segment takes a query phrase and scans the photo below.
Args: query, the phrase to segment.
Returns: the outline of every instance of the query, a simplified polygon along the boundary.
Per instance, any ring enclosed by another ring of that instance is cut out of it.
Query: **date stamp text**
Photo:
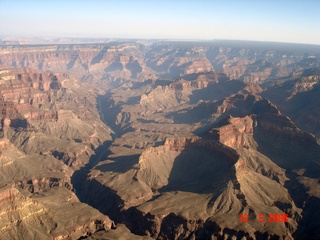
[[[257,217],[257,221],[260,222],[288,222],[288,215],[286,214],[281,214],[276,213],[272,214],[268,214],[267,216],[263,214],[258,214]],[[240,214],[240,222],[248,222],[249,216],[249,214]]]

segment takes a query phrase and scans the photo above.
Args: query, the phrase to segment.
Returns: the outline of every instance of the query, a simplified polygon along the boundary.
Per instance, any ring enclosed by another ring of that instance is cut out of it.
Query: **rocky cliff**
[[[0,182],[1,186],[0,191],[1,202],[0,223],[1,227],[0,232],[1,239],[41,239],[45,238],[62,239],[74,239],[94,232],[101,229],[109,230],[113,224],[111,220],[94,209],[86,205],[79,202],[77,197],[72,191],[72,185],[69,179],[73,171],[61,162],[52,157],[47,157],[36,155],[31,156],[25,154],[17,149],[8,139],[3,138],[0,140],[1,150],[1,175]],[[82,211],[87,214],[82,217],[77,217],[78,211]]]
[[[150,148],[144,151],[138,159],[128,156],[125,164],[120,157],[101,162],[90,172],[87,189],[89,195],[94,191],[99,191],[99,198],[107,195],[113,204],[105,205],[96,200],[90,203],[119,222],[123,222],[136,234],[146,234],[158,239],[203,238],[217,237],[222,238],[240,236],[256,240],[270,235],[289,240],[298,229],[298,224],[306,210],[297,199],[298,195],[292,194],[290,184],[299,186],[299,179],[295,173],[299,169],[305,169],[303,175],[311,181],[320,175],[312,175],[319,170],[317,166],[320,147],[315,138],[299,130],[291,120],[281,114],[276,107],[266,100],[259,98],[250,98],[252,106],[246,108],[249,115],[242,117],[229,117],[223,120],[201,137],[173,138],[166,139],[162,146]],[[275,224],[267,220],[270,213],[288,214],[288,222]],[[301,148],[310,147],[311,152],[301,160],[301,150],[298,146],[298,141]],[[250,220],[246,223],[239,222],[239,214],[248,214]],[[300,185],[299,189],[307,195],[308,189]],[[258,216],[264,216],[263,221],[259,221]],[[111,206],[118,206],[118,210],[113,210]],[[237,98],[239,104],[245,100]],[[122,163],[132,167],[126,168]],[[196,200],[196,205],[192,204]]]
[[[89,95],[84,87],[69,87],[73,80],[64,75],[55,75],[51,73],[39,73],[30,69],[6,69],[1,71],[0,75],[1,99],[1,116],[2,129],[6,137],[27,153],[35,153],[50,154],[60,159],[63,159],[66,164],[72,165],[76,168],[82,166],[87,162],[94,149],[96,148],[103,142],[111,138],[109,136],[100,134],[102,130],[106,134],[111,131],[104,125],[101,122],[98,111],[94,108],[96,104],[95,96]]]
[[[99,230],[110,230],[114,223],[109,218],[91,207],[81,203],[75,194],[71,178],[74,171],[88,163],[93,152],[104,140],[110,139],[109,130],[105,125],[102,126],[98,110],[91,107],[96,105],[95,95],[87,97],[87,92],[73,85],[72,91],[69,87],[72,82],[65,74],[41,73],[27,68],[19,69],[8,68],[0,71],[1,127],[0,153],[1,165],[0,189],[1,203],[1,224],[0,239],[77,239],[83,236],[89,235]],[[78,216],[78,212],[83,212],[86,216]],[[103,130],[103,136],[99,131]]]

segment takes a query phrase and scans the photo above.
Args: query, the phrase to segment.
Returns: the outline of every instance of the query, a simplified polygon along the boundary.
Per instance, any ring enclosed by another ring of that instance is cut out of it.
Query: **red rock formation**
[[[218,135],[219,141],[223,144],[231,148],[236,149],[242,147],[253,147],[253,146],[249,139],[248,135],[252,136],[253,134],[253,130],[256,124],[255,116],[247,116],[243,118],[232,118],[228,119],[229,124],[216,129],[212,132],[209,134]]]

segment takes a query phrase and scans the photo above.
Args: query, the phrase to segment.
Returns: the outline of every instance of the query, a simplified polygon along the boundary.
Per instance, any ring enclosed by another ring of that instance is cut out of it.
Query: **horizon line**
[[[171,42],[169,41],[176,42],[197,42],[212,43],[221,41],[226,42],[230,42],[255,43],[283,44],[311,45],[312,46],[320,46],[320,43],[291,42],[285,41],[260,40],[242,39],[223,39],[225,38],[209,39],[175,38],[142,38],[136,37],[138,38],[124,37],[78,37],[52,36],[26,37],[4,36],[0,36],[0,40],[3,42],[10,41],[37,40],[40,42],[36,43],[30,43],[8,44],[4,44],[0,43],[1,46],[16,46],[21,45],[19,46],[30,45],[54,45],[77,44],[98,44],[109,43],[113,41],[156,41]],[[54,39],[58,40],[71,40],[71,42],[46,42]],[[110,41],[108,42],[96,42],[98,41]],[[73,40],[81,40],[77,42],[72,41]]]

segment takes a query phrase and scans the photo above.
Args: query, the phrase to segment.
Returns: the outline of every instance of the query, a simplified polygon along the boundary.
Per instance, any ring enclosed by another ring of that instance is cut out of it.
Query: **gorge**
[[[320,47],[316,45],[261,43],[238,41],[215,41],[201,42],[121,40],[102,43],[30,45],[0,45],[0,115],[1,123],[0,156],[1,160],[0,191],[1,204],[0,217],[0,239],[318,239],[320,235],[318,218],[320,202],[320,101],[318,97],[320,88]],[[259,221],[259,217],[270,214],[287,214],[288,222]],[[240,214],[248,214],[248,222],[240,222]]]

